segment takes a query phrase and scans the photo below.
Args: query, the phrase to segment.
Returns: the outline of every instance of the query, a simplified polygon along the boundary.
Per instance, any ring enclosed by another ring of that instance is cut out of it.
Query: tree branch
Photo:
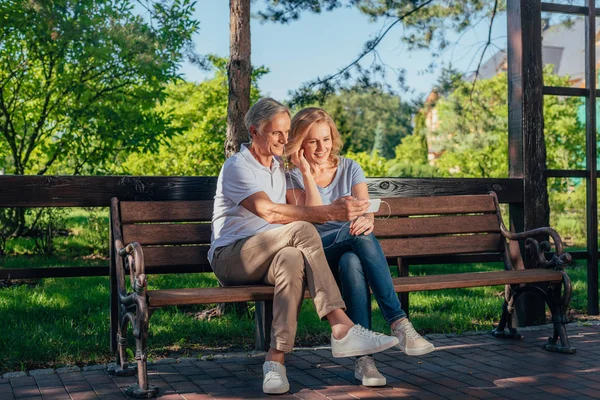
[[[498,4],[498,0],[495,0],[493,9],[490,21],[488,33],[488,38],[484,48],[481,55],[475,74],[469,97],[471,101],[479,73],[481,66],[483,62],[483,59],[488,48],[492,42],[492,30],[495,17],[497,13]]]

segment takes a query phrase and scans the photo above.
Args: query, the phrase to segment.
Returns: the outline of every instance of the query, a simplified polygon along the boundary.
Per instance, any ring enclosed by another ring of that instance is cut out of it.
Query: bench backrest
[[[388,258],[429,256],[459,254],[490,253],[503,254],[505,243],[500,233],[499,214],[493,195],[463,195],[404,198],[384,198],[377,216],[374,233],[380,240],[384,252]],[[162,202],[112,201],[113,228],[120,231],[124,245],[135,241],[143,245],[146,273],[187,272],[211,272],[207,257],[211,235],[212,201],[172,201]]]

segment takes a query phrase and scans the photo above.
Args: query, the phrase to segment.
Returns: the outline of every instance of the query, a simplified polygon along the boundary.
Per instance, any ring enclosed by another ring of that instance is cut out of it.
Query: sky
[[[376,36],[385,24],[384,20],[373,22],[353,8],[342,8],[320,14],[304,13],[300,19],[284,25],[270,22],[261,24],[255,17],[251,22],[251,61],[254,66],[265,66],[271,71],[259,80],[259,86],[262,94],[271,96],[281,101],[289,99],[289,92],[297,88],[304,82],[333,73],[350,63],[357,57],[366,41]],[[399,93],[406,100],[421,98],[427,95],[439,75],[439,68],[433,73],[424,72],[432,60],[430,51],[408,51],[406,45],[401,42],[402,26],[396,25],[377,48],[383,61],[392,68],[406,68],[406,82],[413,91]],[[200,29],[194,38],[196,51],[200,54],[214,54],[225,57],[229,55],[229,2],[225,0],[199,0],[196,5],[195,17],[200,21]],[[462,36],[457,46],[449,47],[441,59],[446,63],[450,62],[461,71],[473,71],[476,67],[488,34],[487,22],[483,22]],[[500,48],[504,48],[506,41],[506,18],[504,14],[496,18],[492,35],[495,45],[488,48],[484,60],[490,57]],[[183,63],[180,71],[187,80],[199,82],[210,77],[210,73],[204,72],[190,63]],[[389,72],[389,82],[395,83],[396,77]],[[260,2],[255,1],[252,5],[254,13]],[[458,35],[450,35],[454,40]]]

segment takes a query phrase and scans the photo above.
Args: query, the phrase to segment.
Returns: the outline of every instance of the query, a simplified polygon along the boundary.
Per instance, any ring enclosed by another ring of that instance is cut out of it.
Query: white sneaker
[[[398,338],[374,332],[356,324],[348,332],[344,338],[337,340],[331,335],[331,343],[332,355],[335,357],[340,357],[359,356],[371,354],[383,351],[392,347],[398,344]]]
[[[284,365],[275,361],[266,361],[263,365],[263,392],[266,394],[282,394],[289,391],[289,383],[286,374],[286,369]]]
[[[399,340],[398,347],[406,354],[410,356],[418,356],[427,354],[435,350],[434,345],[425,339],[416,331],[411,323],[408,319],[405,319],[400,322],[396,328],[392,330],[392,334],[396,336]]]
[[[363,386],[386,386],[386,378],[378,371],[374,361],[373,357],[369,356],[363,356],[356,360],[355,365],[355,378],[361,381]]]

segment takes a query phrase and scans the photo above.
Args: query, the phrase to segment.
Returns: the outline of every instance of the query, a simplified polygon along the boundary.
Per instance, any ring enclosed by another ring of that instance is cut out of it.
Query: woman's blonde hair
[[[331,116],[323,109],[315,107],[310,107],[301,110],[294,116],[291,122],[291,128],[286,149],[285,155],[288,161],[291,155],[299,150],[311,127],[315,124],[324,122],[328,124],[330,128],[332,147],[329,159],[336,166],[340,160],[338,156],[343,144],[340,134]]]

